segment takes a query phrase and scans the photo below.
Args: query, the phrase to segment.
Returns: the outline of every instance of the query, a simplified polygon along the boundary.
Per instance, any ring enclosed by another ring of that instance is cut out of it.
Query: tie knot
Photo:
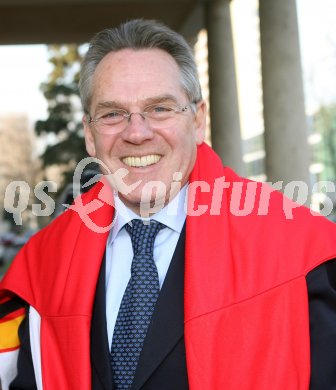
[[[131,238],[134,255],[142,253],[153,253],[154,243],[156,236],[161,229],[165,228],[166,226],[154,220],[150,220],[147,224],[144,224],[142,220],[138,219],[132,219],[131,224],[126,224],[125,228]]]

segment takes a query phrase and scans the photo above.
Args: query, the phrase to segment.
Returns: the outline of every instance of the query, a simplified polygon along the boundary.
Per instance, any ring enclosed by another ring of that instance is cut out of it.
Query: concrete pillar
[[[265,129],[266,169],[268,180],[274,182],[282,180],[286,183],[293,180],[305,181],[310,186],[309,171],[310,156],[307,140],[306,122],[299,41],[296,5],[296,0],[260,0],[259,7],[260,19],[263,95]]]
[[[230,10],[230,0],[210,0],[205,5],[206,24],[208,35],[209,86],[209,92],[211,127],[211,139],[213,148],[221,157],[224,164],[230,166],[242,175],[244,171],[242,159],[242,143],[241,139],[236,76]]]

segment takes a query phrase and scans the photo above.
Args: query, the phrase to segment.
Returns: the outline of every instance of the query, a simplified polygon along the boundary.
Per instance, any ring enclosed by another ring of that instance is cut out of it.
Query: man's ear
[[[87,116],[85,114],[82,119],[83,126],[84,130],[85,143],[87,152],[91,157],[96,157],[96,150],[94,136],[92,132],[92,130],[88,122]]]
[[[196,104],[196,110],[195,117],[194,122],[195,120],[196,141],[197,145],[203,144],[205,137],[206,124],[207,108],[206,104],[203,100]]]

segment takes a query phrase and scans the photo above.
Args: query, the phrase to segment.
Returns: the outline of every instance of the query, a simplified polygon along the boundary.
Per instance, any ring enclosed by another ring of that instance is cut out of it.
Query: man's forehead
[[[93,96],[96,100],[95,107],[98,103],[104,105],[107,101],[109,105],[115,104],[121,107],[126,104],[133,104],[149,105],[160,101],[169,100],[176,102],[185,98],[185,92],[181,81],[182,76],[175,60],[167,53],[159,49],[144,49],[139,50],[125,49],[108,54],[97,67],[93,80]]]
[[[179,68],[175,60],[167,53],[159,49],[144,49],[138,50],[125,49],[107,54],[97,66],[93,76],[93,84],[99,88],[119,88],[118,94],[122,94],[126,91],[130,91],[138,86],[141,88],[145,87],[151,95],[165,93],[169,92],[169,90],[165,90],[164,87],[177,88],[182,76]],[[159,90],[162,85],[163,89]]]

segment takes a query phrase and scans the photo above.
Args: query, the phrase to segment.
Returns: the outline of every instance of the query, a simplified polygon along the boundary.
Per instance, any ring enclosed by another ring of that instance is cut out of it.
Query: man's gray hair
[[[120,25],[119,27],[106,29],[100,32],[94,36],[90,43],[88,51],[83,61],[80,74],[80,80],[79,87],[82,104],[85,113],[89,113],[92,95],[92,88],[93,76],[97,66],[100,62],[108,53],[117,51],[128,48],[136,50],[142,49],[157,48],[166,52],[172,56],[178,64],[181,75],[181,84],[186,93],[189,100],[195,103],[202,99],[201,89],[198,77],[197,69],[192,50],[186,41],[181,35],[162,24],[154,20],[135,19]]]

